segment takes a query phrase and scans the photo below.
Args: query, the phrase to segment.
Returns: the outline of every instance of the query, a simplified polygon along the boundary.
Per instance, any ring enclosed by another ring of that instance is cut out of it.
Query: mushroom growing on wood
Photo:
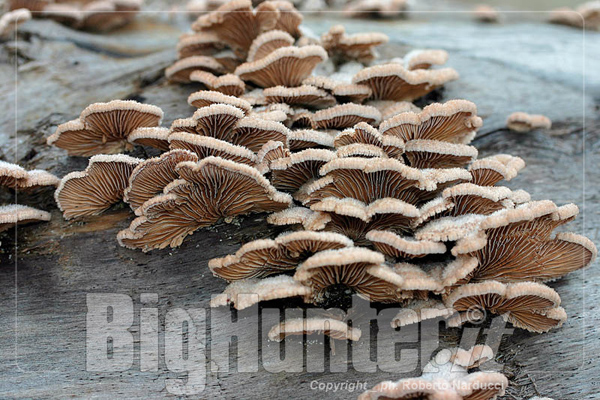
[[[375,301],[390,303],[395,303],[402,299],[402,293],[398,288],[403,282],[402,277],[383,264],[385,260],[382,254],[365,248],[352,247],[333,250],[328,250],[317,253],[301,264],[296,271],[294,279],[311,288],[313,293],[304,300],[316,303],[323,301],[327,289],[331,286],[340,284],[356,290],[359,296]]]
[[[178,59],[182,59],[194,56],[211,56],[223,50],[226,46],[219,39],[217,35],[209,32],[203,32],[199,33],[185,34],[180,37],[176,47],[178,55]]]
[[[236,0],[225,3],[216,10],[208,14],[200,16],[192,25],[192,29],[197,32],[209,32],[214,34],[224,43],[234,50],[238,57],[244,59],[254,39],[262,33],[275,28],[280,15],[278,9],[270,2],[261,3],[256,9],[252,9],[252,4],[250,0]]]
[[[496,155],[476,160],[468,168],[472,176],[472,183],[482,186],[492,186],[502,180],[510,181],[512,179],[517,176],[518,172],[525,167],[525,163],[520,157],[516,157],[506,154],[499,154]]]
[[[84,171],[72,172],[63,177],[54,195],[57,204],[65,219],[81,218],[99,214],[123,199],[124,192],[128,185],[130,175],[134,169],[142,160],[124,155],[97,155],[90,158],[88,166]]]
[[[365,122],[369,124],[377,126],[381,120],[381,114],[376,108],[368,106],[351,103],[347,103],[315,112],[312,117],[312,124],[315,129],[343,129],[351,127],[360,122]]]
[[[549,21],[553,23],[558,24],[593,30],[600,30],[600,4],[596,1],[590,1],[580,5],[574,10],[567,7],[563,7],[553,10],[550,16]]]
[[[353,83],[365,85],[370,87],[372,91],[372,99],[379,100],[412,101],[421,97],[451,81],[458,79],[459,75],[454,69],[448,68],[433,70],[407,70],[404,66],[394,63],[389,64],[379,65],[366,68],[357,73],[352,80]]]
[[[59,125],[54,133],[47,138],[47,143],[67,150],[69,155],[88,156],[102,153],[113,154],[132,148],[132,144],[128,142],[128,136],[136,129],[142,127],[154,127],[159,126],[163,116],[162,110],[156,106],[144,104],[128,100],[114,100],[107,103],[98,103],[92,104],[83,110],[78,119]]]
[[[234,95],[229,95],[216,91],[210,90],[208,91],[200,91],[192,93],[188,98],[188,104],[199,109],[213,105],[226,105],[238,108],[244,112],[244,115],[248,115],[252,110],[252,105],[243,99],[239,98]],[[214,107],[210,110],[219,110],[223,111],[227,109],[221,107]],[[198,119],[200,115],[204,116],[204,113],[200,113],[193,118]]]
[[[394,399],[404,400],[415,399],[446,399],[450,400],[471,399],[491,400],[503,395],[508,385],[508,380],[503,374],[495,372],[476,372],[468,373],[470,369],[476,368],[494,357],[493,349],[485,345],[476,345],[467,351],[460,349],[445,349],[439,352],[423,369],[423,374],[416,378],[406,378],[395,382],[387,381],[382,382],[359,396],[359,400]]]
[[[299,152],[293,153],[286,157],[273,160],[270,165],[271,175],[270,181],[277,189],[290,192],[296,192],[302,186],[319,177],[319,171],[322,166],[328,162],[336,158],[336,154],[332,151],[324,149],[307,149]]]
[[[213,297],[210,303],[211,307],[225,306],[231,304],[238,310],[247,308],[262,301],[302,296],[310,296],[311,289],[294,280],[291,276],[281,275],[263,279],[252,279],[236,281],[227,286],[223,293]]]
[[[250,242],[242,246],[235,254],[220,258],[209,260],[209,267],[214,275],[229,281],[252,278],[261,278],[271,275],[295,270],[298,264],[302,262],[312,255],[320,251],[354,246],[352,240],[340,234],[328,232],[296,231],[298,232],[288,232],[281,234],[273,240],[269,239],[261,239]]]
[[[143,161],[136,166],[129,177],[128,185],[124,192],[124,201],[130,204],[133,211],[134,211],[149,199],[161,193],[169,183],[178,178],[175,168],[180,162],[187,161],[198,162],[198,156],[190,151],[180,149],[176,149],[162,154],[160,157],[151,158]]]
[[[495,280],[503,282],[512,282],[531,281],[542,282],[557,279],[571,272],[589,265],[597,256],[597,248],[588,238],[572,233],[559,233],[551,239],[552,230],[574,219],[579,209],[573,204],[558,207],[550,201],[537,201],[523,204],[513,209],[503,209],[481,220],[477,228],[485,233],[482,240],[474,242],[468,236],[463,240],[458,242],[452,251],[454,255],[464,254],[478,259],[480,265],[468,276],[472,281]]]
[[[49,221],[51,218],[51,214],[47,212],[23,205],[12,204],[14,205],[8,205],[0,206],[0,232],[5,231],[16,225],[22,225],[42,221]]]
[[[446,246],[440,242],[416,240],[410,237],[403,237],[391,231],[377,230],[372,230],[366,234],[366,239],[373,243],[374,247],[379,251],[386,255],[396,258],[421,258],[431,254],[444,254],[446,251]]]
[[[348,340],[357,341],[361,338],[361,333],[360,329],[348,326],[345,322],[332,318],[299,318],[295,319],[289,319],[271,328],[268,334],[269,340],[280,342],[284,340],[286,336],[297,335],[309,335],[315,333],[322,333],[334,339],[341,340]]]
[[[139,145],[152,147],[162,151],[167,151],[169,148],[168,138],[171,131],[167,128],[161,127],[142,127],[136,129],[129,134],[127,138],[130,144]]]
[[[500,15],[497,10],[493,7],[489,5],[485,4],[481,4],[476,6],[473,11],[473,15],[476,21],[484,23],[498,23],[500,20]]]
[[[396,18],[402,16],[408,9],[408,0],[352,0],[344,9],[344,14],[351,18]]]
[[[190,81],[195,82],[199,82],[206,86],[210,90],[220,92],[226,95],[234,96],[238,97],[244,94],[245,90],[245,84],[237,75],[231,74],[226,74],[218,77],[207,71],[196,70],[190,74]]]
[[[374,50],[374,48],[388,42],[390,38],[386,35],[381,33],[361,33],[353,35],[347,35],[343,25],[335,25],[321,36],[321,43],[332,59],[339,63],[350,61],[357,61],[365,64],[374,60],[377,56]]]
[[[214,57],[208,56],[188,56],[190,57],[183,58],[177,61],[165,70],[165,76],[170,81],[180,83],[191,83],[191,74],[196,71],[204,71],[221,74],[226,72],[222,64],[217,61]]]
[[[494,314],[502,315],[505,320],[512,323],[516,327],[533,332],[542,333],[561,326],[566,320],[567,316],[563,308],[559,307],[561,301],[559,295],[552,289],[542,284],[531,282],[523,282],[511,284],[505,284],[495,281],[486,281],[478,283],[471,283],[460,286],[445,298],[445,304],[459,312],[459,316],[452,318],[450,325],[460,325],[466,322],[475,322],[483,318],[488,311]]]
[[[294,43],[294,38],[289,33],[278,30],[272,30],[259,35],[252,43],[249,49],[246,61],[249,62],[255,61],[263,58],[274,51],[282,47],[292,46]]]
[[[144,251],[179,246],[187,236],[192,234],[199,228],[210,226],[222,218],[229,218],[239,215],[258,212],[277,211],[287,208],[293,201],[288,194],[278,192],[256,168],[217,157],[208,157],[198,162],[181,162],[175,168],[180,177],[165,187],[163,194],[153,197],[136,210],[138,217],[131,224],[129,228],[120,232],[118,238],[120,245],[131,248],[140,248]]]
[[[322,47],[314,45],[299,47],[290,46],[278,48],[264,57],[258,60],[242,64],[235,70],[235,74],[245,81],[250,81],[259,86],[265,88],[281,85],[282,86],[292,87],[299,86],[304,79],[309,76],[315,67],[323,61],[327,60],[327,53]]]
[[[550,129],[552,124],[550,119],[543,115],[533,115],[522,112],[515,112],[508,117],[506,122],[507,126],[510,130],[523,133],[538,129]]]
[[[424,108],[420,113],[410,112],[402,113],[382,122],[379,128],[382,134],[398,136],[406,142],[417,139],[434,140],[462,144],[468,144],[475,136],[477,129],[482,126],[482,119],[477,116],[477,108],[475,104],[465,100],[452,100],[445,103],[434,103]]]

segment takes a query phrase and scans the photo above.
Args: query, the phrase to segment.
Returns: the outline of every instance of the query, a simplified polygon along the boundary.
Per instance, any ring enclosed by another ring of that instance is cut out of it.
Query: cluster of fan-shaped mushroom
[[[123,26],[129,23],[133,20],[143,4],[143,0],[7,0],[6,5],[9,11],[21,9],[28,9],[35,17],[52,19],[60,23],[76,29],[95,31],[109,31]]]
[[[223,293],[213,299],[212,306],[231,304],[240,309],[265,300],[299,297],[316,306],[326,302],[331,287],[342,285],[371,301],[403,305],[405,309],[390,323],[395,327],[442,316],[455,325],[482,318],[489,313],[501,315],[516,326],[540,333],[562,324],[567,319],[557,292],[543,284],[589,264],[597,254],[594,244],[582,235],[562,232],[552,236],[554,229],[574,219],[578,212],[576,205],[557,206],[550,201],[532,201],[526,192],[497,185],[514,178],[525,165],[522,159],[503,154],[479,159],[477,149],[469,144],[482,124],[475,104],[465,100],[454,100],[420,109],[411,102],[459,77],[452,68],[431,69],[446,62],[448,53],[438,50],[419,51],[379,65],[361,67],[346,80],[316,75],[315,67],[329,57],[338,59],[338,71],[346,59],[372,62],[374,46],[386,40],[379,35],[346,36],[342,28],[334,27],[317,43],[300,45],[299,14],[285,1],[262,2],[255,10],[247,0],[235,0],[200,18],[193,25],[195,33],[182,38],[178,46],[181,59],[166,71],[170,80],[181,82],[199,82],[207,88],[190,94],[187,102],[198,109],[189,117],[175,120],[170,127],[161,127],[162,112],[158,107],[120,100],[90,105],[77,119],[60,125],[47,142],[68,150],[71,155],[92,156],[86,170],[65,175],[54,196],[66,219],[88,217],[102,212],[123,199],[137,215],[128,228],[117,234],[120,245],[145,251],[178,246],[196,230],[249,213],[270,213],[268,223],[289,227],[288,232],[244,244],[236,253],[209,261],[211,273],[231,283]],[[163,154],[143,161],[120,153],[136,145],[152,146]],[[272,335],[282,336],[285,325]]]
[[[19,203],[23,203],[36,202],[48,188],[54,189],[59,184],[59,179],[55,176],[43,170],[34,170],[28,171],[16,164],[0,161],[0,190],[7,190],[11,191],[10,196],[14,196]],[[24,204],[9,204],[0,206],[0,232],[7,230],[16,225],[20,225],[40,221],[49,221],[51,217],[49,212],[43,211]],[[25,197],[27,201],[23,201],[21,197]]]

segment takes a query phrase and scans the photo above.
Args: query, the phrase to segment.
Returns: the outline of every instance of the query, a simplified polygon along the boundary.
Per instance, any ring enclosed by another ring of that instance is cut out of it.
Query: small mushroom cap
[[[40,221],[49,221],[51,218],[51,214],[44,211],[22,205],[18,205],[8,205],[0,206],[0,232],[7,230],[16,225],[25,224]]]
[[[383,135],[391,135],[398,136],[406,142],[417,139],[437,140],[447,142],[463,144],[467,144],[474,138],[476,130],[482,125],[482,119],[476,115],[477,109],[475,104],[465,100],[452,100],[442,104],[435,103],[425,107],[421,113],[408,112],[402,113],[382,122],[379,129]]]
[[[268,336],[270,340],[279,342],[283,341],[286,336],[295,335],[311,334],[317,332],[322,332],[333,339],[358,341],[361,336],[361,329],[349,327],[345,322],[331,318],[299,318],[297,319],[289,319],[275,326],[269,331]]]
[[[397,328],[410,325],[431,319],[440,318],[445,318],[450,316],[454,313],[453,309],[447,307],[441,302],[437,300],[429,299],[427,300],[416,300],[403,307],[392,320],[391,323],[392,328]]]
[[[176,132],[169,135],[169,141],[171,149],[184,149],[197,154],[199,159],[203,159],[211,156],[220,157],[227,160],[231,160],[240,163],[254,166],[257,162],[257,158],[254,152],[245,147],[232,144],[229,142],[211,137],[192,134],[181,132]]]
[[[550,119],[543,115],[533,115],[522,112],[515,112],[508,116],[506,123],[508,128],[514,131],[523,133],[538,129],[550,129],[552,124]]]
[[[225,306],[232,303],[236,309],[241,310],[263,301],[310,295],[311,289],[294,280],[292,277],[283,275],[261,279],[253,279],[238,281],[234,282],[227,287],[223,293],[212,298],[210,303],[211,307]]]
[[[295,151],[303,150],[307,148],[320,147],[330,148],[334,147],[334,137],[330,134],[326,132],[307,129],[301,130],[291,130],[288,135],[288,141],[290,150]]]
[[[218,77],[206,71],[197,70],[190,73],[190,81],[195,82],[199,82],[212,91],[220,92],[226,95],[237,97],[242,96],[245,92],[245,83],[236,75],[230,74],[226,74]],[[226,103],[236,105],[229,102]],[[246,107],[239,107],[244,109]]]
[[[414,258],[423,257],[430,254],[444,254],[446,251],[446,246],[442,243],[430,241],[421,241],[406,237],[400,236],[390,231],[372,230],[366,234],[366,239],[372,242],[377,250],[389,256],[397,258]]]
[[[500,21],[500,15],[497,10],[493,7],[489,5],[485,4],[480,4],[475,7],[473,11],[473,15],[477,21],[487,23],[495,23]]]
[[[119,152],[131,145],[127,140],[129,135],[139,127],[158,127],[163,119],[163,111],[158,107],[129,100],[114,100],[107,103],[94,103],[85,108],[78,119],[59,125],[54,133],[47,138],[47,143],[68,150],[70,155],[89,156],[101,153],[106,153],[110,154]]]
[[[318,177],[320,168],[326,163],[336,158],[336,154],[330,150],[322,149],[308,149],[293,153],[287,157],[275,160],[271,164],[271,181],[278,190],[297,191],[301,186]]]
[[[566,320],[566,315],[560,306],[560,297],[554,290],[542,284],[531,282],[524,282],[506,285],[496,281],[487,281],[479,283],[470,283],[459,287],[444,299],[446,305],[455,309],[460,312],[467,312],[473,309],[485,310],[502,315],[515,326],[524,329],[534,332],[542,333],[559,326]]]
[[[170,129],[162,127],[141,127],[134,130],[127,138],[129,142],[133,144],[152,147],[166,152],[169,148],[168,138],[170,133]]]
[[[178,54],[178,58],[181,59],[193,56],[210,56],[220,51],[225,47],[216,34],[209,32],[201,32],[199,33],[185,34],[181,36],[177,44],[176,49]]]
[[[135,211],[144,203],[156,195],[162,193],[164,188],[171,182],[179,177],[174,168],[182,161],[198,161],[197,155],[189,151],[180,149],[176,149],[162,154],[160,157],[150,158],[139,163],[133,170],[129,178],[128,186],[124,191],[123,200],[130,204],[131,208]]]
[[[70,173],[63,177],[54,195],[57,204],[65,219],[80,218],[100,214],[122,199],[129,182],[129,178],[133,170],[142,160],[124,155],[98,155],[90,158],[88,166],[84,171]]]
[[[278,48],[292,46],[294,43],[294,38],[287,32],[279,30],[271,30],[260,35],[253,41],[248,51],[247,61],[250,62],[258,60],[263,58]]]
[[[494,156],[488,157],[474,161],[469,167],[469,171],[472,175],[474,184],[485,186],[492,186],[502,180],[510,181],[512,179],[517,175],[519,171],[525,167],[525,163],[521,158],[512,156],[505,154],[500,154]]]
[[[449,143],[436,140],[415,139],[407,141],[404,147],[406,156],[413,167],[418,168],[450,168],[463,167],[476,159],[478,152],[475,147],[463,144],[455,143]]]
[[[267,223],[278,225],[295,225],[299,224],[308,230],[320,230],[324,229],[326,224],[331,220],[327,214],[314,211],[308,208],[302,207],[292,207],[272,214],[267,217]]]
[[[446,51],[437,49],[438,50],[415,50],[411,51],[405,55],[403,60],[405,67],[409,70],[427,69],[434,65],[442,65],[446,63],[448,59],[448,54]]]
[[[365,122],[372,125],[378,125],[381,119],[381,113],[375,108],[368,106],[351,103],[346,104],[339,105],[326,109],[317,111],[312,118],[315,128],[320,129],[342,129],[351,127],[360,122]]]
[[[451,241],[455,241],[464,237],[468,236],[478,230],[486,217],[484,216],[471,214],[454,217],[446,217],[440,218],[426,224],[415,232],[415,238],[419,240],[429,240],[438,242]]]
[[[199,70],[221,74],[225,72],[224,67],[214,57],[204,56],[190,56],[179,60],[167,68],[166,67],[165,74],[166,78],[170,81],[180,83],[190,83],[191,81],[190,77],[193,72]]]
[[[299,27],[303,19],[302,15],[294,6],[292,2],[284,0],[273,0],[269,2],[279,11],[279,17],[275,26],[275,29],[282,30],[287,32],[296,38],[302,35],[302,33]]]
[[[362,33],[351,35],[346,35],[344,25],[335,25],[327,32],[321,36],[321,42],[330,55],[342,61],[351,61],[355,60],[366,64],[376,58],[376,54],[373,48],[389,41],[389,37],[381,33]]]
[[[28,175],[27,171],[19,165],[0,160],[0,186],[4,186],[12,188],[16,187],[18,182],[27,179]]]
[[[192,93],[188,98],[188,104],[199,109],[213,105],[227,105],[235,107],[241,110],[247,115],[252,110],[252,106],[246,101],[237,97],[228,95],[215,91],[209,90],[211,91],[200,91]]]
[[[373,93],[372,98],[379,100],[412,101],[451,81],[458,79],[459,75],[454,69],[448,68],[436,70],[408,70],[401,65],[392,63],[365,68],[359,72],[353,77],[352,82],[356,84],[361,84],[369,86]]]
[[[316,65],[327,59],[327,53],[322,47],[314,45],[309,46],[299,47],[290,46],[278,48],[263,58],[258,60],[241,64],[234,73],[244,80],[248,80],[261,87],[271,87],[280,85],[290,87],[299,86],[304,79],[311,74]]]
[[[330,107],[336,103],[335,98],[324,90],[311,86],[304,85],[296,87],[290,88],[281,86],[277,86],[265,89],[263,93],[264,93],[267,103],[284,103],[292,105],[316,108]]]

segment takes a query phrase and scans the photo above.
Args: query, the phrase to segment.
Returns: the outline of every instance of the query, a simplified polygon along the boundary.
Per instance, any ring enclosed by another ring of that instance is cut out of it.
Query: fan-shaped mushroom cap
[[[284,0],[275,0],[270,2],[279,12],[279,17],[276,24],[275,29],[285,31],[297,38],[302,34],[299,27],[303,19],[303,17],[301,13],[297,11],[292,2]]]
[[[228,139],[231,135],[235,125],[244,117],[244,113],[240,108],[225,104],[212,104],[212,105],[198,109],[191,118],[196,121],[195,132],[203,136],[208,136],[229,141]],[[172,126],[172,132],[174,131]]]
[[[553,229],[573,219],[577,212],[577,207],[572,204],[557,208],[551,201],[529,202],[512,209],[501,210],[489,216],[481,222],[480,228],[485,233],[486,243],[478,242],[476,247],[466,240],[457,242],[452,251],[455,255],[464,254],[477,258],[480,266],[469,277],[474,281],[492,279],[504,282],[535,281],[540,282],[556,279],[570,272],[587,266],[595,259],[597,252],[595,245],[585,237],[570,233],[559,233],[554,238],[550,238]],[[533,253],[537,257],[530,257]]]
[[[521,158],[508,155],[509,154],[500,154],[494,156],[488,157],[474,161],[469,167],[469,171],[473,178],[472,183],[484,186],[492,186],[502,180],[510,181],[512,179],[517,175],[519,171],[525,167],[525,163]]]
[[[317,212],[304,207],[292,207],[272,214],[267,217],[267,222],[276,225],[302,225],[307,230],[322,230],[331,219],[326,213]]]
[[[284,275],[272,277],[264,279],[252,279],[237,281],[230,284],[223,293],[214,297],[210,303],[211,307],[225,306],[232,303],[236,309],[241,310],[249,307],[259,302],[300,296],[306,296],[310,295],[310,288],[303,285],[295,281],[292,277]]]
[[[292,105],[302,106],[314,108],[318,108],[329,107],[337,103],[333,96],[321,89],[311,86],[303,85],[296,87],[290,88],[279,86],[268,88],[264,90],[264,93],[267,103],[284,103]]]
[[[413,167],[418,168],[449,168],[462,167],[470,163],[477,158],[478,152],[475,147],[467,145],[455,143],[450,143],[434,140],[417,139],[415,140],[409,140],[404,147],[406,156]]]
[[[533,115],[522,112],[515,112],[510,115],[507,119],[506,124],[509,129],[518,132],[528,132],[537,129],[551,129],[551,120],[547,117],[543,115]]]
[[[166,152],[169,148],[168,138],[170,133],[170,129],[162,127],[140,127],[131,132],[126,139],[132,144],[152,147]]]
[[[334,147],[334,137],[327,132],[306,129],[304,130],[290,130],[288,137],[288,143],[291,151],[298,151],[310,148],[330,148]]]
[[[462,313],[477,309],[501,315],[516,327],[539,333],[545,332],[553,328],[561,326],[566,319],[566,315],[560,306],[560,296],[552,289],[542,284],[531,282],[523,282],[506,285],[496,281],[486,281],[479,283],[471,283],[460,286],[446,297],[445,304]],[[454,322],[459,320],[454,318]]]
[[[496,23],[500,21],[500,16],[497,10],[489,5],[485,4],[480,4],[475,7],[473,11],[473,15],[476,20],[480,22],[487,23]]]
[[[209,72],[197,70],[190,73],[190,81],[195,82],[200,82],[210,90],[222,93],[229,96],[235,96],[238,100],[237,104],[231,101],[222,101],[224,103],[236,106],[243,109],[248,112],[245,100],[237,98],[245,93],[245,83],[236,75],[230,74],[226,74],[218,77]],[[200,106],[193,104],[193,105],[199,108],[200,107],[212,104],[215,102],[206,102],[206,103],[199,101]],[[203,99],[196,97],[195,100],[198,101]],[[244,104],[241,106],[238,104]]]
[[[178,58],[182,59],[194,56],[210,56],[215,54],[224,49],[225,46],[223,42],[219,40],[218,36],[210,32],[200,32],[202,33],[183,34],[180,38],[177,44],[176,49],[178,54]]]
[[[377,58],[373,48],[389,41],[389,37],[384,34],[375,32],[371,33],[362,33],[351,35],[346,35],[345,29],[343,25],[335,25],[327,32],[321,36],[321,42],[323,46],[328,52],[331,57],[341,61],[358,61],[363,63],[367,63]]]
[[[253,41],[248,51],[247,61],[250,62],[258,60],[263,58],[278,48],[292,46],[294,43],[294,38],[287,32],[279,30],[273,30],[261,34]]]
[[[27,176],[23,179],[16,180],[16,189],[23,191],[27,191],[35,189],[46,186],[52,186],[56,187],[60,183],[60,179],[54,175],[46,171],[42,170],[32,170],[27,172]]]
[[[511,208],[515,205],[511,200],[513,193],[510,189],[503,187],[480,186],[470,183],[463,183],[448,188],[443,191],[442,196],[450,201],[455,205],[451,213],[453,215],[477,214],[488,215],[504,208]]]
[[[381,114],[376,108],[368,106],[351,103],[339,105],[326,109],[317,111],[312,118],[313,124],[316,129],[342,129],[351,127],[360,122],[365,122],[374,125],[378,125],[381,119]]]
[[[128,185],[129,178],[133,170],[142,160],[124,155],[98,155],[91,157],[88,166],[84,171],[72,172],[63,177],[54,195],[57,204],[65,219],[80,218],[100,214],[123,198],[124,192]]]
[[[375,100],[367,102],[367,105],[371,105],[381,111],[382,117],[382,121],[387,120],[397,115],[402,113],[411,112],[418,113],[422,111],[421,109],[410,102],[404,101],[399,102],[387,100]]]
[[[459,77],[457,72],[453,69],[447,68],[436,70],[408,70],[399,64],[385,64],[366,68],[356,74],[352,80],[353,83],[366,85],[370,87],[373,93],[372,98],[383,100],[406,101],[411,101],[423,96],[428,93]]]
[[[275,160],[271,164],[271,182],[277,189],[287,191],[295,192],[303,185],[319,176],[319,169],[326,163],[336,158],[336,154],[330,150],[322,149],[307,149],[296,153],[292,153],[287,157]]]
[[[261,173],[265,174],[269,172],[271,163],[275,160],[289,156],[290,152],[282,142],[278,141],[270,140],[262,146],[260,150],[257,152],[257,156],[256,167]]]
[[[163,190],[169,183],[178,178],[175,168],[180,162],[187,161],[198,162],[198,156],[190,151],[180,149],[176,149],[162,154],[161,156],[148,159],[141,162],[134,168],[129,177],[129,182],[127,187],[124,191],[123,200],[129,204],[134,211],[149,199],[163,192]]]
[[[129,228],[119,233],[118,238],[121,245],[132,248],[141,248],[145,251],[155,248],[174,247],[179,246],[185,237],[199,228],[211,225],[220,219],[248,213],[271,211],[278,211],[288,207],[292,201],[290,196],[276,190],[256,168],[217,157],[207,157],[198,163],[190,162],[179,163],[176,169],[181,179],[175,181],[165,188],[164,194],[148,200],[138,211],[139,217],[134,220]],[[237,192],[236,196],[230,195]]]
[[[258,162],[255,153],[245,147],[232,144],[229,142],[211,137],[192,134],[181,132],[177,132],[169,135],[169,142],[172,149],[185,149],[197,154],[199,159],[208,158],[206,157],[214,156],[240,163],[254,166]]]
[[[429,299],[427,300],[415,300],[403,307],[392,320],[391,323],[392,328],[397,328],[421,322],[426,320],[438,318],[446,318],[450,316],[454,313],[454,309],[446,307],[441,301]]]
[[[278,236],[275,240],[261,239],[243,245],[235,254],[220,258],[209,260],[209,267],[214,275],[230,281],[251,278],[259,278],[296,269],[297,265],[311,255],[320,251],[345,247],[353,247],[353,242],[348,238],[339,234],[327,232],[298,231],[284,233]]]
[[[552,10],[548,19],[551,23],[570,26],[581,28],[583,27],[585,18],[581,14],[574,10],[568,7],[560,7]]]
[[[214,105],[216,106],[223,105],[231,106],[243,111],[246,115],[252,110],[252,106],[246,101],[240,98],[222,93],[217,91],[209,90],[211,91],[200,91],[192,93],[188,98],[188,104],[197,108],[200,109]],[[229,108],[219,107],[213,107],[211,113],[207,110],[203,113],[193,116],[196,119],[207,116],[217,111],[232,111],[232,113],[238,114]]]
[[[252,5],[250,0],[234,0],[224,4],[216,10],[210,13],[199,17],[192,25],[192,29],[197,32],[211,32],[220,38],[219,39],[233,49],[240,58],[245,58],[253,40],[260,34],[271,29],[275,28],[280,14],[276,7],[273,6],[271,2],[266,2],[259,5],[256,9],[252,10]]]
[[[254,117],[247,117],[240,120],[236,125],[230,136],[226,139],[238,145],[246,147],[257,153],[268,141],[278,141],[283,143],[287,143],[287,137],[289,133],[289,129],[280,122]]]
[[[361,103],[372,95],[372,91],[369,87],[365,85],[355,84],[347,83],[349,84],[339,84],[333,89],[331,93],[336,99],[340,103]]]
[[[349,327],[345,322],[332,318],[298,318],[286,320],[275,326],[269,331],[268,336],[270,340],[279,342],[283,341],[286,336],[310,334],[318,332],[322,332],[333,339],[358,341],[361,336],[361,329]]]
[[[22,205],[8,205],[0,206],[0,232],[7,230],[16,225],[21,225],[41,221],[49,221],[51,218],[51,214],[44,211]]]
[[[411,70],[425,69],[429,69],[433,65],[442,65],[446,63],[448,59],[448,53],[443,50],[413,50],[405,55],[403,60],[405,65],[406,69]]]
[[[404,193],[406,189],[415,185],[422,179],[422,173],[418,170],[407,166],[398,160],[390,159],[349,157],[334,159],[323,166],[320,171],[321,175],[327,175],[322,182],[317,181],[307,192],[308,196],[306,204],[328,197],[342,198],[347,197],[356,199],[368,203],[386,197],[404,200]],[[324,180],[331,178],[331,182]]]
[[[254,61],[241,64],[234,73],[244,80],[252,82],[261,87],[286,86],[290,87],[299,86],[303,80],[307,77],[320,62],[327,60],[327,53],[322,47],[314,45],[309,46],[299,47],[290,46],[277,49],[261,59]]]
[[[474,138],[476,130],[482,125],[482,119],[476,115],[477,109],[475,104],[465,100],[452,100],[442,104],[436,102],[424,108],[422,112],[418,113],[409,112],[403,113],[382,122],[379,129],[383,135],[392,135],[401,137],[406,142],[417,139],[437,140],[446,142],[467,144]]]
[[[165,71],[165,75],[168,80],[179,83],[187,83],[191,82],[190,76],[193,72],[198,70],[221,74],[225,72],[224,68],[215,58],[207,56],[191,56],[189,57],[180,59],[170,66]]]
[[[31,13],[28,9],[24,8],[20,8],[4,13],[0,18],[0,39],[9,38],[15,31],[17,26],[31,19]]]
[[[373,230],[367,233],[366,238],[373,243],[376,249],[386,255],[397,258],[419,258],[431,254],[444,254],[446,251],[446,247],[443,243],[430,241],[420,241],[413,238],[403,237],[391,231]]]
[[[318,253],[309,258],[298,267],[293,279],[311,287],[312,291],[310,301],[315,302],[320,302],[329,286],[337,284],[342,284],[355,289],[360,296],[368,298],[373,301],[390,302],[398,302],[402,297],[398,285],[402,283],[402,278],[390,268],[382,264],[385,257],[380,253],[363,248],[351,247],[334,250],[327,250]]]
[[[20,166],[16,164],[10,163],[0,160],[0,186],[4,186],[12,188],[16,187],[18,181],[27,179],[28,173],[25,169]]]
[[[68,150],[70,155],[88,156],[100,153],[116,153],[132,145],[127,142],[128,136],[136,129],[140,127],[154,127],[160,125],[163,115],[162,110],[156,106],[143,104],[134,101],[114,100],[107,103],[94,103],[84,109],[81,113],[79,119],[59,125],[54,133],[47,138],[47,143]]]
[[[441,351],[424,367],[422,376],[415,378],[407,378],[394,382],[388,381],[382,382],[360,396],[358,400],[393,399],[412,399],[421,398],[447,400],[476,399],[494,399],[498,396],[502,396],[506,387],[508,387],[508,380],[503,374],[492,372],[477,372],[471,373],[467,371],[493,358],[493,351],[489,346],[477,345],[467,351],[460,349],[445,349]]]
[[[481,215],[469,214],[456,217],[445,217],[434,220],[426,224],[415,232],[415,238],[418,240],[428,240],[440,242],[447,241],[454,241],[470,235],[479,229],[482,222],[486,217]]]

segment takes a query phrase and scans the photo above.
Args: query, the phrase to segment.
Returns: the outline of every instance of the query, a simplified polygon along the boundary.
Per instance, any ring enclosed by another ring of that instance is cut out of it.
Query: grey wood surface
[[[132,330],[139,349],[139,300],[142,293],[157,293],[162,332],[166,310],[207,308],[210,295],[221,291],[226,285],[208,272],[207,260],[236,251],[241,243],[276,232],[264,222],[264,215],[251,216],[197,232],[178,249],[143,253],[120,248],[115,239],[116,233],[127,226],[133,215],[123,206],[85,223],[65,222],[49,198],[45,206],[52,211],[52,221],[3,233],[0,237],[0,398],[158,398],[173,396],[165,389],[165,378],[180,377],[161,361],[158,371],[141,372],[138,350],[132,368],[122,372],[95,372],[86,370],[86,294],[91,293],[117,293],[132,296],[137,311]],[[509,113],[520,110],[548,115],[555,121],[552,131],[517,134],[500,130],[475,141],[481,156],[504,152],[523,157],[529,166],[508,186],[528,190],[534,199],[551,199],[560,205],[572,201],[580,206],[581,216],[565,228],[587,236],[597,243],[599,238],[600,136],[598,105],[600,94],[600,35],[590,32],[583,42],[581,32],[567,28],[513,20],[498,26],[484,26],[431,15],[400,22],[348,22],[348,31],[385,31],[392,40],[381,52],[383,57],[393,57],[417,47],[444,48],[450,52],[449,65],[459,70],[462,78],[438,94],[439,99],[464,98],[476,102],[485,121],[482,134],[500,129]],[[60,176],[86,166],[86,159],[67,157],[64,151],[46,146],[45,139],[58,124],[74,118],[90,103],[118,98],[131,98],[160,106],[166,113],[165,124],[193,113],[185,99],[196,87],[171,85],[162,79],[162,71],[175,57],[174,44],[187,23],[185,17],[147,14],[125,30],[104,36],[75,32],[49,21],[33,20],[23,26],[16,42],[0,44],[0,158],[31,168],[44,168]],[[564,327],[541,336],[518,331],[503,339],[500,360],[511,384],[505,399],[524,399],[538,394],[559,399],[600,398],[600,368],[597,354],[600,320],[596,311],[600,298],[600,272],[597,264],[551,284],[561,296],[569,318]],[[358,394],[342,391],[327,394],[311,389],[311,382],[366,381],[368,388],[381,380],[419,375],[418,371],[363,373],[351,369],[345,373],[268,372],[262,367],[254,373],[214,372],[209,362],[206,389],[194,398],[353,398]],[[340,19],[336,15],[306,17],[306,26],[319,33]],[[460,339],[460,330],[449,330],[443,334],[442,346],[455,345]],[[223,323],[209,329],[211,334],[243,330],[244,326]],[[273,352],[263,350],[263,363],[275,362]]]

